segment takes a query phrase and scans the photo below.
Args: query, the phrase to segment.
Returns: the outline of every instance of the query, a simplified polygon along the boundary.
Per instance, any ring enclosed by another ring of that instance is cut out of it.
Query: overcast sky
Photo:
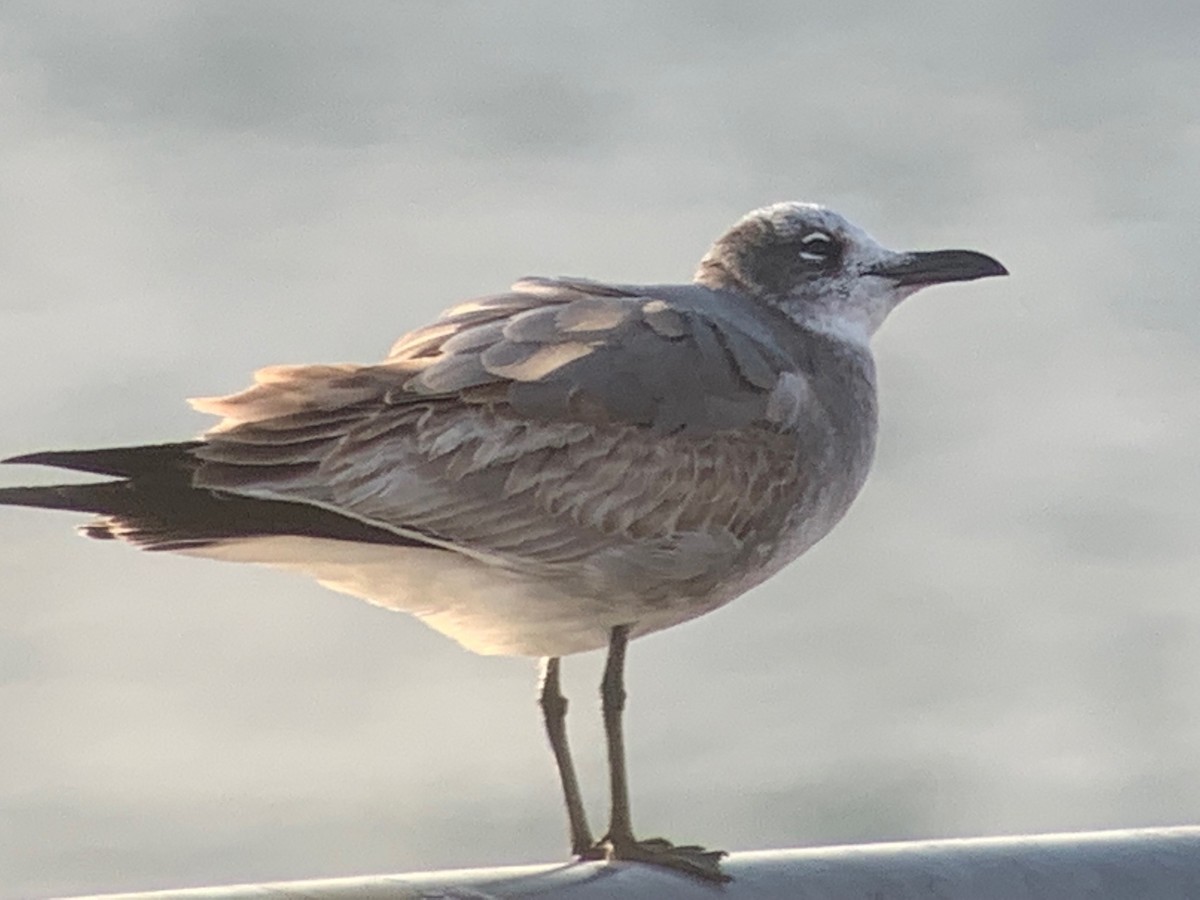
[[[637,829],[730,849],[1197,822],[1200,818],[1200,312],[1197,208],[1200,197],[1200,6],[1175,2],[754,3],[111,2],[3,2],[0,12],[0,453],[185,439],[208,425],[182,398],[237,390],[262,364],[377,359],[396,337],[462,297],[499,290],[521,275],[569,273],[628,282],[686,280],[711,240],[747,209],[784,198],[827,202],[896,248],[974,247],[1005,261],[1013,277],[927,291],[901,307],[878,336],[883,420],[876,470],[848,519],[802,561],[724,610],[631,647],[629,739]],[[147,554],[76,537],[70,515],[0,508],[0,898],[556,860],[567,847],[557,785],[538,721],[529,660],[476,658],[419,624],[278,572]],[[604,819],[596,654],[566,660],[573,735],[596,825]],[[4,485],[51,477],[14,467]]]

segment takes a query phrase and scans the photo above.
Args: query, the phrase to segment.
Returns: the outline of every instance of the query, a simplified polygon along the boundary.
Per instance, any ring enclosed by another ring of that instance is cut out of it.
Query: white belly
[[[715,598],[649,608],[632,597],[602,600],[570,595],[547,581],[496,567],[450,551],[358,543],[302,537],[274,536],[238,539],[183,552],[188,555],[234,562],[253,562],[306,574],[325,586],[387,608],[410,613],[477,654],[494,655],[561,656],[606,647],[612,627],[635,622],[634,636],[666,628],[710,611],[722,602]]]
[[[793,509],[778,539],[757,558],[736,563],[734,542],[696,534],[664,559],[637,549],[584,564],[600,580],[527,573],[453,551],[293,536],[238,538],[181,553],[234,562],[252,562],[306,574],[325,586],[390,609],[410,613],[472,651],[487,655],[562,656],[606,647],[612,627],[629,624],[634,637],[674,626],[720,607],[771,576],[822,538],[844,514],[860,484],[849,483],[836,490],[817,491],[801,509]],[[700,590],[687,580],[706,570],[712,575]]]

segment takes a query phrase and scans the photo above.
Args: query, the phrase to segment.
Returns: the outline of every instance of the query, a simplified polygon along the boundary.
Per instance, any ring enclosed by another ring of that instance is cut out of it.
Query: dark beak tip
[[[976,280],[984,278],[1010,275],[1008,269],[996,259],[986,254],[971,250],[951,250],[918,253],[917,257],[925,262],[917,264],[916,269],[926,269],[926,273],[935,283]]]
[[[990,268],[982,273],[979,277],[997,277],[1010,275],[1009,271],[1003,264],[991,257],[986,257],[991,263]]]
[[[874,274],[890,278],[900,285],[915,285],[922,286],[942,283],[961,282],[984,278],[1009,275],[1008,269],[996,259],[980,252],[969,250],[916,251],[875,270]]]

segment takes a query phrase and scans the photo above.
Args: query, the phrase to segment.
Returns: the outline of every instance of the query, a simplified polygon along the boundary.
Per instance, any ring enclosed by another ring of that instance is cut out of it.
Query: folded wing
[[[744,329],[711,313],[704,288],[696,304],[683,297],[580,281],[520,281],[511,292],[460,305],[432,325],[406,336],[380,365],[279,367],[259,372],[254,387],[230,397],[196,401],[197,408],[224,416],[195,452],[203,464],[195,474],[196,485],[237,496],[310,504],[449,549],[517,567],[567,566],[588,558],[591,570],[622,569],[673,582],[704,578],[727,565],[754,532],[775,527],[803,482],[796,466],[795,440],[768,420],[772,393],[795,363],[752,322]]]

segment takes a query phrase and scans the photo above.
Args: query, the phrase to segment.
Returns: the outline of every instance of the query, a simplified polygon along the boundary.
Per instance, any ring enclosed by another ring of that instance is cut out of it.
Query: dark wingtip
[[[0,464],[18,464],[41,465],[55,465],[49,458],[54,454],[45,452],[39,452],[35,453],[25,454],[0,459]]]
[[[11,457],[0,461],[6,464],[41,465],[58,468],[127,478],[187,468],[194,461],[190,453],[200,442],[190,442],[107,448],[88,450],[44,451]]]

